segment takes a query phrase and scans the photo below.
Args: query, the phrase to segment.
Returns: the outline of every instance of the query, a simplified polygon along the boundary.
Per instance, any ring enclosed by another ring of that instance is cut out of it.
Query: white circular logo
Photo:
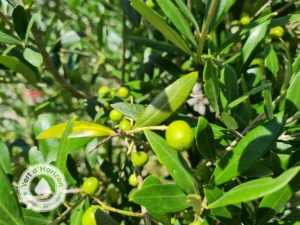
[[[67,188],[67,184],[64,176],[58,168],[49,164],[41,163],[42,164],[37,164],[30,167],[23,173],[19,181],[18,186],[19,195],[22,202],[30,209],[39,212],[47,212],[52,210],[56,208],[64,201],[66,193]],[[34,189],[35,195],[32,194],[32,183],[35,183],[38,182]],[[36,182],[32,182],[36,179]]]

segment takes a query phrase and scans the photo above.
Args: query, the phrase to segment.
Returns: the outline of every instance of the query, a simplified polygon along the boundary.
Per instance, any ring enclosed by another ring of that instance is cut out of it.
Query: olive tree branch
[[[34,38],[35,43],[43,57],[45,65],[45,68],[52,74],[55,79],[65,90],[69,92],[76,97],[80,98],[84,98],[87,97],[87,94],[79,90],[78,90],[70,84],[65,81],[59,73],[57,69],[55,67],[47,51],[46,50],[45,45],[39,31],[37,30],[36,26],[33,26],[32,31]]]
[[[108,211],[124,215],[134,217],[143,217],[144,215],[144,213],[135,212],[122,210],[106,205],[105,203],[95,197],[93,197],[93,200],[99,204],[104,210],[108,210]]]
[[[215,14],[215,12],[217,8],[219,0],[212,0],[212,1],[207,14],[207,18],[204,25],[203,29],[201,33],[200,39],[198,44],[197,53],[197,58],[199,61],[200,62],[202,61],[201,57],[203,50],[205,41],[206,41],[209,28],[211,24],[211,22]]]

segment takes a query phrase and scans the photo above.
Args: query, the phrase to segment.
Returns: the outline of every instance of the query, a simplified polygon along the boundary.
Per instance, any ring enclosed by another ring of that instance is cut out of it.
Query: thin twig
[[[219,0],[212,0],[212,1],[207,14],[207,18],[204,25],[203,29],[201,33],[200,39],[198,45],[197,54],[197,58],[200,62],[202,61],[201,57],[203,50],[205,41],[206,41],[209,28],[211,24],[211,22],[215,14],[215,12],[217,8]]]
[[[71,211],[85,199],[85,196],[83,196],[80,200],[70,207],[65,211],[58,217],[50,223],[47,225],[53,225],[57,224],[63,220],[70,212],[71,214]]]
[[[272,2],[272,0],[270,0],[266,2],[256,13],[254,17],[256,18],[257,17],[268,7],[271,6]]]
[[[143,217],[144,215],[144,213],[128,211],[118,209],[107,205],[103,202],[95,197],[93,197],[93,200],[99,204],[104,210],[108,210],[108,211],[124,215],[134,217]]]

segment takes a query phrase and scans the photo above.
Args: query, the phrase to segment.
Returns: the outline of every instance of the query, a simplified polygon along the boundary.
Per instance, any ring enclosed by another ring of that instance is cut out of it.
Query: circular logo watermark
[[[66,193],[67,187],[66,180],[64,176],[58,168],[49,164],[41,163],[42,164],[37,164],[30,167],[22,174],[18,184],[18,189],[20,198],[23,203],[30,209],[39,212],[47,212],[52,210],[56,208],[64,201]],[[38,182],[34,189],[35,195],[33,195],[32,190],[32,184],[34,180],[38,180]]]

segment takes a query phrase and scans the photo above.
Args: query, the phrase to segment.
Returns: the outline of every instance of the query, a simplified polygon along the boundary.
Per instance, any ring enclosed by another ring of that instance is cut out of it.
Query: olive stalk
[[[93,200],[99,204],[101,208],[105,209],[103,210],[108,210],[108,211],[124,215],[134,217],[143,217],[144,215],[144,213],[135,212],[122,210],[106,205],[105,203],[95,197],[93,197]]]

